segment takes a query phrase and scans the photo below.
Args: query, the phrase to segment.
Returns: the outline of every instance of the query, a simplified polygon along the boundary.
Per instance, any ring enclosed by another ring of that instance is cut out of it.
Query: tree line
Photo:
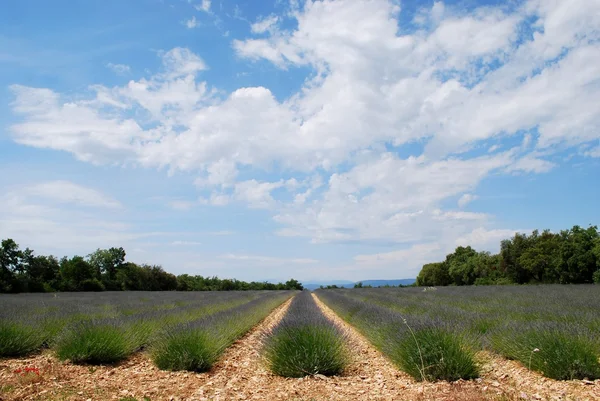
[[[591,226],[586,229],[576,225],[569,229],[554,233],[549,230],[535,230],[529,235],[517,232],[512,238],[501,241],[499,253],[479,252],[469,246],[460,246],[443,261],[424,265],[417,278],[416,284],[420,286],[472,285],[555,283],[566,284],[600,283],[600,233],[597,226]]]
[[[234,279],[223,279],[184,274],[176,276],[163,270],[159,265],[136,264],[125,260],[126,253],[123,248],[98,249],[86,257],[78,256],[58,258],[51,256],[37,255],[30,249],[21,250],[16,242],[11,239],[1,240],[0,253],[0,293],[79,291],[220,291],[247,290],[303,290],[303,285],[292,278],[285,283],[247,282]]]

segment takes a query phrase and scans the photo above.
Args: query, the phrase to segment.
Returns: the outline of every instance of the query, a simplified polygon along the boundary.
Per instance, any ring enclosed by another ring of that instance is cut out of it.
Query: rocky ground
[[[345,401],[354,400],[499,400],[600,400],[600,381],[555,381],[530,371],[519,364],[488,353],[480,353],[482,368],[481,378],[474,381],[419,383],[397,369],[357,332],[316,299],[325,313],[348,331],[350,338],[350,347],[354,356],[353,362],[344,375],[330,378],[319,375],[301,379],[287,379],[272,375],[265,367],[259,351],[261,334],[281,319],[289,306],[289,301],[278,308],[258,326],[230,347],[216,366],[208,373],[166,372],[157,369],[145,354],[141,353],[116,366],[78,366],[58,361],[48,351],[34,357],[0,360],[0,401],[31,400],[121,400],[125,401],[160,400],[212,400],[216,401],[235,400]]]

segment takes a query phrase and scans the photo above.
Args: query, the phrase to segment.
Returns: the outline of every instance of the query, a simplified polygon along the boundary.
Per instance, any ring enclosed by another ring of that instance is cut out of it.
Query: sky
[[[538,228],[555,230],[600,224],[600,0],[453,1],[337,0],[245,0],[4,0],[0,20],[0,235],[42,254],[86,255],[98,248],[124,247],[129,261],[162,265],[169,272],[254,280],[353,280],[414,278],[424,263],[441,260],[459,244],[497,253],[501,239]]]

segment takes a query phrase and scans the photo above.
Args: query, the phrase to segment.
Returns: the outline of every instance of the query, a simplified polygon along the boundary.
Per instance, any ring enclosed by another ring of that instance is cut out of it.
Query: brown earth
[[[167,372],[158,370],[145,354],[141,353],[116,366],[80,366],[59,362],[48,352],[32,357],[0,361],[0,401],[33,400],[139,400],[187,400],[191,401],[260,400],[320,401],[333,400],[459,400],[463,401],[492,400],[600,400],[600,382],[571,381],[561,382],[545,378],[516,363],[488,353],[481,353],[482,377],[474,381],[419,383],[397,369],[355,330],[343,321],[315,297],[325,313],[348,332],[350,349],[353,355],[353,362],[344,375],[328,378],[320,375],[299,379],[288,379],[275,376],[267,370],[260,356],[260,340],[262,333],[281,319],[289,306],[290,300],[280,306],[260,324],[226,350],[221,360],[208,373]],[[14,372],[25,367],[39,368],[39,375],[35,372],[23,374]]]

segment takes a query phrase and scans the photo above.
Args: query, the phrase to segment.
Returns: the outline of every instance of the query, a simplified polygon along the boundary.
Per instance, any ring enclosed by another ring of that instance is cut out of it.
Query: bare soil
[[[348,332],[353,362],[343,375],[334,377],[317,376],[300,379],[288,379],[275,376],[268,371],[260,355],[260,341],[262,334],[281,319],[289,306],[290,300],[279,307],[261,323],[227,349],[220,361],[208,373],[167,372],[158,370],[143,352],[116,366],[82,366],[59,362],[49,351],[36,356],[0,361],[0,401],[33,400],[139,400],[178,400],[183,401],[268,400],[313,401],[386,400],[458,400],[462,401],[493,400],[600,400],[600,382],[572,381],[560,382],[545,378],[513,361],[509,361],[488,353],[481,353],[482,377],[474,381],[419,383],[393,366],[390,362],[354,329],[343,321],[315,297],[319,305],[328,316]],[[19,373],[15,372],[26,367],[37,368],[40,372]]]

